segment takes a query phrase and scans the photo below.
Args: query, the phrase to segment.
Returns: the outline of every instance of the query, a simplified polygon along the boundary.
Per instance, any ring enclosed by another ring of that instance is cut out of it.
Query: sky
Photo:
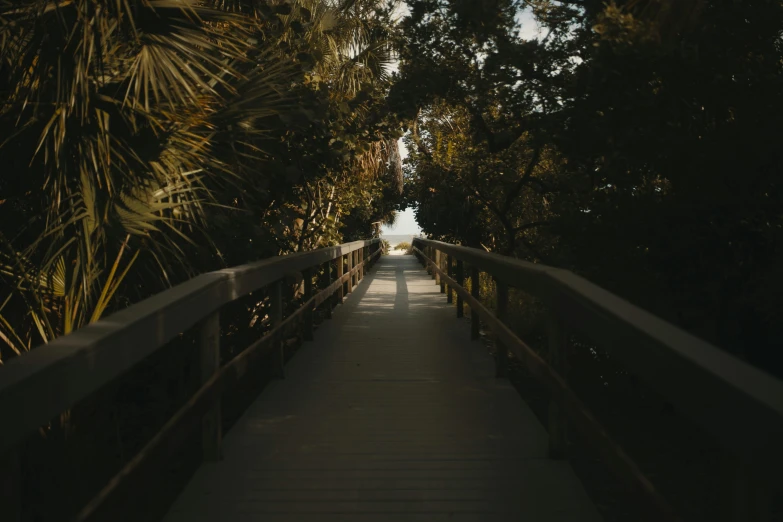
[[[416,222],[413,209],[409,208],[404,211],[398,213],[398,217],[394,227],[382,226],[382,234],[387,235],[418,235],[421,233],[421,229]]]

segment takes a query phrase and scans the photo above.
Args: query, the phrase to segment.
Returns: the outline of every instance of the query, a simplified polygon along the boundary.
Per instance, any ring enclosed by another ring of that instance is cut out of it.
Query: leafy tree
[[[273,255],[340,242],[341,235],[365,235],[370,228],[345,221],[349,214],[381,220],[393,211],[395,194],[399,197],[398,125],[384,111],[392,48],[391,7],[381,0],[361,0],[339,3],[317,0],[287,2],[122,0],[118,2],[79,0],[58,5],[45,1],[0,1],[0,119],[0,159],[6,167],[0,180],[0,346],[0,360],[63,334],[202,271]]]
[[[548,52],[540,43],[524,41],[517,33],[517,3],[511,1],[481,2],[411,1],[411,16],[403,25],[407,37],[402,55],[401,78],[389,95],[400,114],[413,122],[409,142],[412,152],[411,165],[418,208],[417,217],[425,230],[440,237],[463,240],[470,244],[516,256],[520,248],[531,258],[544,259],[547,245],[535,245],[538,227],[547,226],[548,201],[556,188],[553,176],[559,160],[550,142],[547,116],[558,107],[562,79],[572,68],[560,53]],[[547,74],[557,68],[558,74]]]
[[[436,0],[411,0],[402,38],[400,80],[389,95],[393,109],[409,123],[408,199],[416,202],[418,223],[431,235],[573,269],[671,321],[770,370],[783,372],[781,316],[783,309],[774,297],[781,291],[780,264],[781,203],[779,135],[780,105],[783,9],[778,2],[666,1],[631,0],[614,2],[537,0],[480,2]],[[539,37],[528,41],[519,34],[518,15],[525,9],[543,29]]]
[[[613,3],[584,20],[593,30],[584,34],[582,60],[571,86],[565,129],[558,137],[558,145],[573,172],[589,177],[589,189],[580,193],[579,203],[564,207],[560,238],[569,248],[569,262],[600,282],[706,338],[771,370],[782,371],[780,316],[783,310],[773,296],[781,292],[780,262],[782,192],[779,180],[783,157],[774,143],[780,140],[781,107],[775,100],[783,85],[781,34],[783,7],[775,2],[742,2],[694,1],[668,4],[669,12],[651,2]]]

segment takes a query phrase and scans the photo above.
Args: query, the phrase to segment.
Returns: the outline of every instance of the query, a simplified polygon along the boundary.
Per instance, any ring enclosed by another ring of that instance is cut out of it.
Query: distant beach
[[[394,234],[382,234],[381,238],[387,240],[391,246],[395,246],[400,243],[405,242],[411,243],[414,237],[418,236],[411,234],[406,235]]]

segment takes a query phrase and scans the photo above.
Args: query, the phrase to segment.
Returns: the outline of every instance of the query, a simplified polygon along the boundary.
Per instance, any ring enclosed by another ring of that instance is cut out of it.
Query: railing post
[[[344,270],[345,256],[342,255],[337,258],[337,279],[341,281],[339,288],[337,294],[337,301],[339,304],[343,304],[344,296],[344,291],[345,283],[341,280],[344,274]]]
[[[347,257],[348,259],[347,267],[349,276],[347,283],[347,293],[350,294],[352,293],[353,281],[354,252],[350,252]]]
[[[447,270],[447,274],[449,278],[453,278],[452,263],[452,257],[450,254],[446,256]],[[451,304],[453,301],[452,289],[450,285],[446,285],[447,297],[447,303]]]
[[[21,461],[21,444],[0,456],[0,506],[2,506],[5,521],[7,516],[8,522],[21,522],[22,518],[22,500]]]
[[[567,352],[569,335],[562,322],[555,317],[550,315],[547,326],[548,332],[548,362],[551,368],[560,376],[563,381],[567,383]],[[549,442],[549,453],[551,459],[563,459],[567,457],[567,416],[564,409],[557,401],[550,399],[549,404],[548,422]]]
[[[310,304],[305,304],[306,308],[304,312],[304,316],[303,339],[306,341],[313,341],[313,306]],[[304,300],[306,303],[314,296],[312,279],[313,275],[312,270],[313,269],[309,268],[303,271],[304,281]]]
[[[756,478],[752,468],[745,459],[737,455],[726,455],[724,463],[724,479],[726,487],[721,497],[722,501],[721,511],[723,515],[719,522],[772,522],[773,498],[770,489],[764,481]]]
[[[441,252],[435,248],[434,256],[435,267],[439,269],[441,268]],[[435,279],[436,284],[439,285],[441,284],[441,279],[438,271],[433,267],[433,275]]]
[[[480,299],[479,272],[478,268],[471,266],[471,294],[474,299],[478,300]],[[479,339],[480,327],[480,321],[478,312],[471,306],[471,339],[475,340]]]
[[[274,283],[270,286],[270,303],[271,307],[270,316],[272,330],[282,324],[283,312],[283,307],[282,290],[283,282],[279,280]],[[277,352],[278,377],[284,380],[285,376],[284,363],[285,365],[285,353],[283,336],[279,333],[273,341],[274,345],[274,351]]]
[[[496,377],[500,378],[507,377],[508,373],[508,349],[496,334],[495,336],[496,354]],[[507,317],[508,299],[508,284],[495,279],[496,285],[496,291],[497,305],[496,310],[497,316],[504,324]]]
[[[328,261],[324,264],[326,275],[326,286],[327,288],[332,284],[334,280],[332,276],[332,261]],[[324,300],[324,304],[326,312],[326,318],[331,320],[332,316],[332,309],[334,305],[334,301],[333,294],[331,294],[328,299]]]
[[[220,314],[217,310],[207,317],[201,322],[199,330],[199,344],[201,379],[202,385],[209,381],[220,368]],[[204,461],[217,461],[221,459],[222,429],[221,400],[219,396],[215,395],[212,399],[209,410],[202,419],[202,448]]]
[[[463,261],[457,258],[456,267],[456,282],[460,287],[464,287],[464,272]],[[457,318],[462,318],[464,314],[464,307],[463,298],[461,294],[457,291]]]
[[[359,259],[358,250],[353,250],[353,257],[352,266],[355,270],[353,276],[353,286],[357,286],[359,282],[359,270],[358,272]]]

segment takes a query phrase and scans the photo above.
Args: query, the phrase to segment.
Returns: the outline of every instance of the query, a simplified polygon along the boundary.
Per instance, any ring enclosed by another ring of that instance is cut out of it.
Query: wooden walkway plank
[[[204,463],[170,511],[164,522],[350,521],[480,521],[591,522],[601,520],[567,462],[547,459],[548,439],[544,429],[507,380],[495,378],[494,360],[479,343],[471,342],[468,321],[457,321],[437,286],[412,256],[385,256],[315,335],[315,341],[305,346],[286,367],[286,380],[272,382],[224,439],[224,460]]]

